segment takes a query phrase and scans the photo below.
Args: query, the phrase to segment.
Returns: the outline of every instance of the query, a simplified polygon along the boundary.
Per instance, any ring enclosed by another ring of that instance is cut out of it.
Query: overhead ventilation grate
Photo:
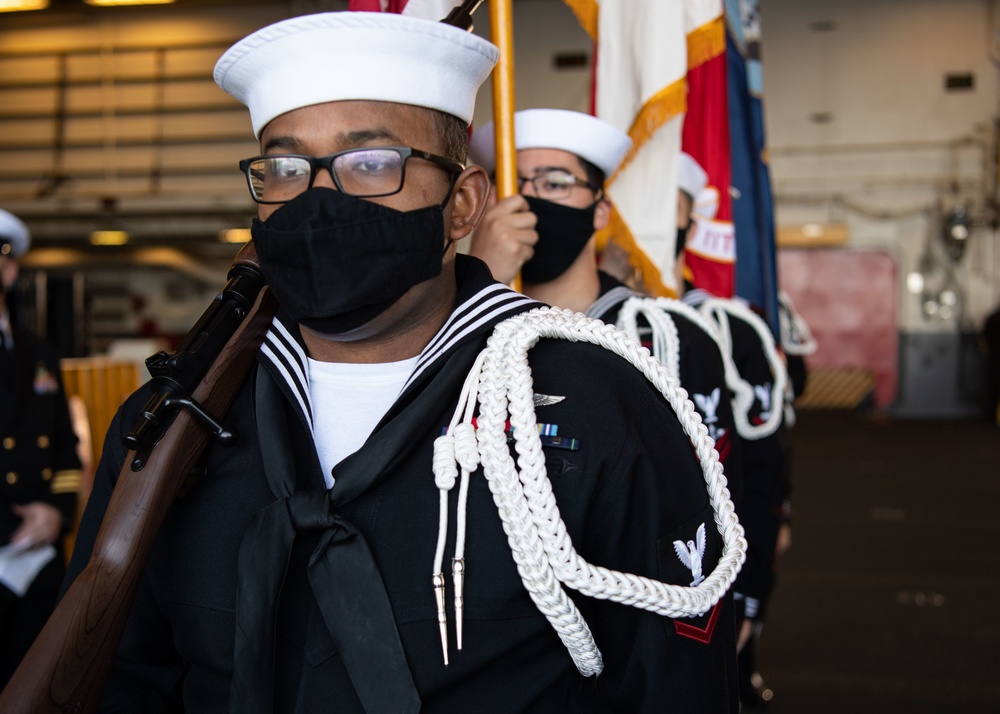
[[[975,83],[974,75],[971,73],[956,73],[945,75],[944,85],[946,91],[951,92],[973,90]]]

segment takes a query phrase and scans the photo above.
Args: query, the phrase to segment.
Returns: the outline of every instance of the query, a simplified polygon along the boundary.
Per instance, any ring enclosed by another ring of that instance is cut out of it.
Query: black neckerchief
[[[415,447],[413,434],[426,429],[426,412],[454,402],[475,359],[497,322],[540,305],[494,280],[481,261],[457,255],[458,298],[451,317],[422,352],[402,393],[361,449],[339,463],[334,470],[335,488],[328,490],[296,490],[296,470],[286,423],[281,423],[287,408],[295,411],[310,431],[312,424],[306,355],[297,327],[282,322],[280,312],[261,349],[262,370],[255,381],[255,418],[266,478],[277,500],[257,513],[244,534],[239,553],[234,666],[230,711],[271,712],[274,706],[274,621],[293,543],[298,535],[319,534],[319,541],[310,558],[307,574],[325,623],[361,701],[372,712],[418,712],[421,704],[407,664],[383,581],[365,539],[355,526],[337,514],[338,510],[395,470]]]

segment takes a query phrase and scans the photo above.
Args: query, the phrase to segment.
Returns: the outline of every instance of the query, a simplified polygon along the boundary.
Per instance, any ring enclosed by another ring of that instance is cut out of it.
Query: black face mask
[[[686,241],[693,223],[691,219],[686,227],[677,229],[677,234],[675,248],[675,258],[679,257],[684,250],[686,245]]]
[[[443,204],[404,212],[325,188],[313,188],[285,204],[264,222],[254,219],[251,230],[263,274],[278,301],[294,320],[322,334],[341,334],[362,326],[386,310],[411,288],[440,274],[445,243]]]
[[[533,257],[521,267],[521,281],[526,284],[539,284],[549,282],[559,277],[572,265],[594,233],[594,219],[598,200],[586,208],[576,208],[526,195],[529,208],[537,217],[536,229],[539,239],[535,246]]]

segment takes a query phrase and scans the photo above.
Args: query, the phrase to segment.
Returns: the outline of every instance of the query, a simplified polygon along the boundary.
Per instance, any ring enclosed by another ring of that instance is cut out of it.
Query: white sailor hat
[[[30,245],[30,233],[26,225],[14,215],[0,208],[0,255],[10,255],[15,258],[26,252]]]
[[[529,109],[516,112],[514,116],[514,140],[516,150],[543,148],[564,150],[595,165],[609,178],[616,170],[632,144],[631,138],[625,133],[607,122],[590,115],[573,111],[557,109]],[[495,167],[494,127],[492,122],[476,130],[470,139],[470,156],[488,171],[493,171]]]
[[[697,198],[708,182],[708,176],[706,172],[694,158],[685,152],[681,152],[679,159],[678,170],[678,188],[686,193],[693,199]]]
[[[471,33],[443,23],[389,13],[355,12],[329,12],[296,17],[262,28],[232,46],[217,62],[213,76],[218,85],[249,108],[254,134],[259,138],[261,131],[274,117],[299,108],[338,100],[373,100],[420,106],[441,111],[472,123],[476,92],[498,59],[499,50],[486,40]]]

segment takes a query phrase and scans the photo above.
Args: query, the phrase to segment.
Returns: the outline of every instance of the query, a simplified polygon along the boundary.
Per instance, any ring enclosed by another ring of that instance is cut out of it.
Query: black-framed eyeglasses
[[[240,169],[246,176],[252,197],[257,203],[272,204],[288,202],[312,187],[318,170],[325,169],[329,171],[336,186],[344,194],[360,197],[388,196],[399,192],[404,185],[406,161],[414,157],[431,162],[455,175],[466,169],[464,165],[454,160],[410,147],[396,146],[380,146],[351,149],[320,157],[291,154],[276,154],[246,159],[240,162]]]
[[[579,177],[563,169],[549,169],[540,172],[531,177],[518,177],[518,190],[522,193],[526,183],[531,183],[537,197],[546,200],[555,201],[565,199],[569,197],[574,186],[581,186],[599,192],[602,187]]]

